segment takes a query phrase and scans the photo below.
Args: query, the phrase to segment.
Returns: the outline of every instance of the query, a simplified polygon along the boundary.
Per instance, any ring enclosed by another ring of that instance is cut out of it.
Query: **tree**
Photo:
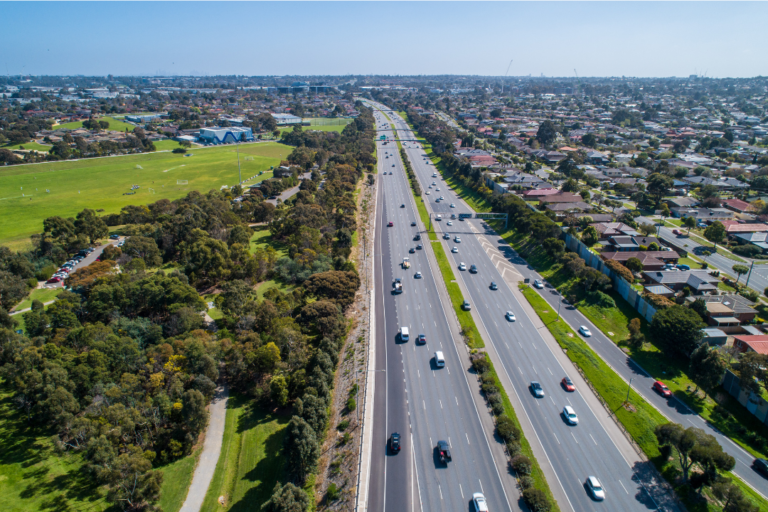
[[[242,316],[245,312],[249,305],[250,296],[253,291],[252,287],[244,281],[240,280],[231,280],[222,285],[223,292],[221,294],[222,299],[221,306],[222,311],[229,315]]]
[[[703,336],[701,329],[705,327],[704,323],[696,312],[686,307],[678,305],[675,305],[659,310],[654,314],[650,327],[650,335],[667,350],[676,352],[687,357],[697,348]]]
[[[717,244],[721,242],[724,239],[726,232],[724,225],[720,221],[716,221],[704,230],[704,237],[711,242],[714,243],[714,250],[716,253]]]
[[[320,453],[316,433],[305,420],[298,416],[293,416],[287,427],[287,433],[285,439],[285,444],[286,450],[285,457],[288,473],[298,482],[303,483],[306,477],[314,468]]]
[[[279,407],[285,407],[288,402],[288,387],[286,379],[282,376],[278,375],[279,376],[273,376],[270,382],[270,397],[275,404]]]
[[[539,142],[543,145],[548,145],[554,142],[557,133],[554,125],[550,120],[546,120],[541,123],[538,129],[536,137]]]
[[[727,478],[720,478],[712,487],[712,491],[715,496],[723,505],[723,512],[758,512],[759,508],[751,503],[744,495],[740,487]]]
[[[737,272],[737,285],[741,275],[748,273],[750,269],[747,265],[735,264],[737,265],[733,265],[732,269],[736,274]]]
[[[628,259],[625,265],[628,269],[634,273],[640,272],[644,269],[642,262],[638,258],[634,257]]]
[[[718,351],[712,349],[708,344],[701,344],[691,355],[688,375],[697,383],[696,392],[700,384],[706,390],[714,389],[721,381],[726,368],[726,363],[722,359]]]
[[[309,509],[310,503],[310,498],[303,489],[289,482],[281,487],[279,483],[276,483],[271,498],[260,507],[263,512],[305,512]]]
[[[152,464],[144,455],[143,451],[139,447],[133,446],[126,452],[115,459],[106,462],[105,466],[101,471],[102,478],[108,483],[108,499],[128,511],[139,511],[158,510],[153,504],[159,501],[163,475],[161,471],[152,470]]]
[[[147,266],[152,267],[160,266],[162,263],[162,258],[160,250],[157,245],[156,241],[152,238],[143,236],[130,236],[125,242],[122,248],[122,253],[134,258],[139,258],[143,259]]]
[[[594,147],[597,142],[597,140],[596,136],[592,133],[588,133],[583,136],[581,140],[583,145],[587,146],[588,147]]]
[[[701,298],[697,298],[697,299],[693,301],[689,307],[699,315],[703,321],[706,321],[707,316],[708,312],[705,300]]]
[[[659,173],[652,173],[647,179],[647,187],[646,189],[650,195],[655,201],[657,205],[661,203],[661,199],[665,196],[669,194],[669,190],[673,185],[673,179],[666,175]]]
[[[588,226],[582,233],[581,240],[586,246],[591,246],[597,243],[599,239],[599,234],[594,226]]]
[[[739,377],[741,388],[746,391],[750,391],[754,393],[759,393],[760,389],[759,384],[756,380],[764,380],[766,372],[764,369],[768,364],[768,356],[754,352],[748,352],[741,355],[739,359]]]
[[[648,236],[649,236],[655,233],[656,229],[651,223],[640,223],[638,227],[638,231],[640,231],[643,235]]]
[[[682,219],[682,225],[688,229],[687,234],[690,234],[690,230],[695,227],[696,227],[696,223],[697,223],[695,218],[690,216],[687,216]]]
[[[549,256],[557,258],[558,257],[565,252],[565,242],[556,238],[546,238],[542,243],[542,247]]]
[[[674,449],[678,457],[679,464],[683,472],[683,482],[687,483],[690,469],[694,464],[690,457],[691,452],[697,443],[697,434],[696,430],[701,430],[691,427],[685,431],[681,425],[674,423],[666,423],[656,427],[654,432],[660,446],[669,446]]]
[[[329,271],[314,274],[305,281],[304,285],[308,293],[317,297],[318,299],[325,298],[337,304],[345,309],[353,303],[355,294],[360,285],[360,279],[356,272],[350,271]]]
[[[74,223],[75,233],[78,234],[83,234],[87,236],[92,244],[98,239],[106,237],[109,233],[107,225],[101,218],[97,216],[95,211],[90,209],[85,209],[78,213]]]

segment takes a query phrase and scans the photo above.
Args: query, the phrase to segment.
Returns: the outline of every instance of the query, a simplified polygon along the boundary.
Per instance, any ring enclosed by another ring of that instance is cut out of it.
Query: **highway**
[[[473,274],[467,271],[456,272],[467,293],[479,325],[489,334],[485,342],[493,345],[501,360],[497,364],[511,382],[523,408],[518,414],[532,423],[537,437],[528,441],[541,443],[547,459],[539,461],[542,466],[550,464],[557,478],[549,483],[551,487],[561,486],[568,503],[559,502],[561,510],[657,510],[656,503],[646,487],[656,496],[660,493],[649,481],[647,469],[626,439],[616,434],[617,428],[602,410],[596,410],[596,399],[588,389],[577,388],[574,393],[567,393],[559,383],[565,375],[573,377],[576,372],[569,362],[555,356],[555,348],[546,343],[518,300],[519,291],[513,291],[521,277],[520,272],[502,258],[488,258],[498,246],[498,238],[479,220],[450,220],[451,214],[470,213],[470,209],[451,192],[439,177],[433,177],[435,170],[418,143],[402,143],[425,192],[424,198],[435,214],[442,214],[443,220],[435,223],[435,230],[451,233],[451,241],[446,245],[458,247],[458,253],[449,253],[456,269],[461,262],[478,267],[478,272]],[[589,475],[597,476],[605,487],[608,497],[604,502],[596,502],[587,494],[584,483]],[[570,426],[563,420],[562,411],[565,405],[571,405],[579,416],[578,426]],[[539,381],[544,388],[545,397],[536,399],[529,389],[530,381]],[[410,130],[405,122],[395,116],[398,136],[410,139]],[[510,309],[517,317],[516,321],[508,322],[503,315]],[[498,291],[490,290],[491,281],[497,283]],[[445,200],[437,203],[436,198],[444,196]],[[452,241],[458,234],[460,242]]]
[[[370,484],[367,509],[374,511],[468,511],[473,492],[483,492],[492,510],[512,510],[508,492],[515,492],[511,477],[498,471],[507,465],[489,429],[484,429],[480,415],[486,415],[486,424],[491,418],[486,409],[478,410],[466,372],[468,364],[461,358],[457,346],[461,341],[452,331],[437,288],[438,269],[430,266],[426,249],[407,252],[419,243],[429,244],[429,240],[413,241],[414,235],[422,229],[395,142],[387,145],[377,142],[379,168],[378,179],[375,280],[376,354],[373,436]],[[439,462],[435,448],[438,440],[449,441],[453,460],[447,466]],[[388,452],[387,443],[393,431],[402,435],[402,451],[396,455]],[[392,284],[395,277],[404,279],[403,294],[392,294]],[[446,366],[437,369],[433,357],[435,351],[443,351]],[[402,325],[410,328],[410,341],[402,342],[397,334]],[[402,269],[400,264],[405,256],[410,257],[411,269]],[[427,344],[416,345],[417,334],[426,334]],[[377,126],[385,121],[380,112],[377,116]],[[415,273],[421,271],[423,278],[415,279]]]

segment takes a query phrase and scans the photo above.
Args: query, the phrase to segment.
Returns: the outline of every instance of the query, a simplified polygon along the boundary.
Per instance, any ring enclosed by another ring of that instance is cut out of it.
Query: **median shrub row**
[[[407,154],[402,147],[400,150],[402,160],[414,194],[416,197],[420,197],[422,195],[422,191],[419,183],[415,175],[412,167],[408,158]]]
[[[545,512],[558,510],[542,471],[533,456],[531,447],[523,435],[520,425],[510,401],[503,389],[490,359],[485,352],[474,351],[471,357],[473,368],[479,377],[483,394],[492,410],[496,421],[496,433],[505,443],[510,459],[509,464],[517,477],[526,505],[532,510],[538,512]]]

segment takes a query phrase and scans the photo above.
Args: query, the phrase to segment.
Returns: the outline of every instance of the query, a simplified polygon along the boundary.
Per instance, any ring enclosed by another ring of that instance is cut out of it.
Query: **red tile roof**
[[[745,212],[749,211],[753,209],[752,205],[742,200],[735,198],[724,200],[722,202],[723,206],[728,206],[737,211],[741,212]]]
[[[743,233],[764,232],[768,232],[768,225],[761,223],[747,223],[743,224],[737,223],[733,221],[723,221],[727,233],[731,234],[734,233]]]
[[[734,336],[734,340],[741,342],[741,346],[745,346],[760,354],[768,355],[768,335],[743,335],[741,336]]]

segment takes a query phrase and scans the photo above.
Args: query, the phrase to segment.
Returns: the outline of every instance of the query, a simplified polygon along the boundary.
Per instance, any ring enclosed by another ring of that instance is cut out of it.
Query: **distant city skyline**
[[[581,76],[680,77],[698,74],[716,78],[768,76],[765,52],[768,42],[764,24],[768,16],[768,2],[539,2],[496,2],[478,3],[456,2],[254,2],[86,2],[4,2],[0,4],[0,18],[5,21],[0,40],[3,51],[0,72],[11,75],[444,75],[503,76],[512,58],[509,76]]]

